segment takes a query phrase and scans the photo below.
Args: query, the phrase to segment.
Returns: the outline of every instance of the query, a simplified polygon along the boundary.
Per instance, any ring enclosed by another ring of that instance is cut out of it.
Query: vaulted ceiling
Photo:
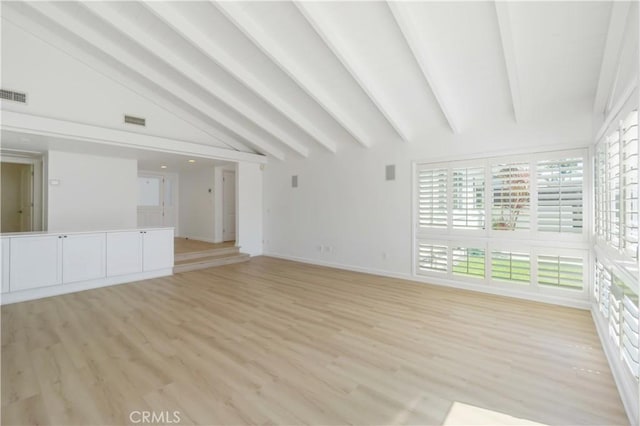
[[[126,84],[147,95],[162,98],[174,113],[188,116],[211,136],[212,145],[285,159],[289,156],[308,156],[317,150],[339,151],[346,143],[363,145],[421,143],[436,129],[458,134],[506,120],[518,123],[566,110],[592,111],[613,4],[606,2],[185,2],[2,2],[3,18],[19,26],[39,25],[125,76]]]

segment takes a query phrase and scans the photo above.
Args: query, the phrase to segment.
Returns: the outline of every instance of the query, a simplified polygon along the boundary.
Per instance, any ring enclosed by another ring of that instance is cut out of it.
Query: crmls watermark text
[[[176,424],[181,422],[180,411],[132,411],[129,415],[129,419],[132,423],[137,424]]]

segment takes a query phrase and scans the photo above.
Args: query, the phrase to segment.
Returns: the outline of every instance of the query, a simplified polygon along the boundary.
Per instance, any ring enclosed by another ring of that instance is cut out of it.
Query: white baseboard
[[[637,383],[625,369],[625,366],[620,358],[618,351],[611,340],[608,333],[608,328],[603,319],[598,313],[596,308],[592,304],[591,309],[592,316],[599,337],[610,367],[627,415],[631,424],[636,425],[640,424],[640,404],[639,397],[640,391]]]
[[[382,276],[407,280],[422,283],[456,288],[473,291],[540,302],[586,310],[590,310],[590,303],[586,300],[577,300],[564,298],[552,295],[543,294],[514,290],[501,287],[491,287],[484,285],[479,285],[434,277],[422,277],[409,274],[343,264],[287,255],[278,253],[269,252],[262,255],[266,256],[310,264]]]
[[[399,273],[391,271],[382,270],[370,268],[365,268],[356,266],[324,261],[287,255],[269,252],[264,252],[262,256],[272,257],[276,258],[321,266],[331,267],[333,268],[376,275],[407,280],[413,280],[413,277],[409,274]]]
[[[172,275],[174,270],[171,268],[167,268],[154,271],[150,271],[113,277],[108,277],[95,280],[77,282],[68,284],[63,284],[20,291],[4,293],[0,296],[0,305],[4,305],[65,294],[109,286],[130,283],[138,281]]]

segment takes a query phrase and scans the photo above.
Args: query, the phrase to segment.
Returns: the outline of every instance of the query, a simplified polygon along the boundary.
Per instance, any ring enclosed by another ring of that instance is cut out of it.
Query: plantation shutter
[[[420,242],[418,245],[418,272],[439,272],[446,273],[448,270],[448,259],[447,246]]]
[[[579,289],[583,288],[583,258],[549,255],[540,255],[538,258],[538,283],[543,285]]]
[[[530,279],[530,255],[525,253],[518,253],[507,251],[492,251],[491,255],[492,267],[492,279],[525,283],[529,283]]]
[[[593,292],[594,298],[599,306],[600,300],[600,295],[601,291],[600,288],[602,284],[603,277],[604,271],[604,265],[597,259],[595,260],[594,277],[594,283]]]
[[[447,191],[448,181],[446,168],[438,168],[436,169],[422,169],[418,170],[418,226],[421,228],[446,228],[448,223],[447,215]]]
[[[596,234],[608,240],[608,225],[606,213],[607,211],[607,177],[606,166],[607,162],[606,143],[601,143],[596,150],[594,177],[595,177],[595,198],[594,202],[595,210],[595,218]]]
[[[625,292],[623,299],[623,308],[622,347],[623,358],[633,374],[637,379],[639,376],[639,323],[638,300],[638,296],[630,292]]]
[[[485,276],[485,253],[484,249],[477,248],[455,247],[452,250],[452,270],[453,274],[484,278]]]
[[[457,168],[452,170],[452,200],[453,204],[452,219],[452,224],[453,228],[462,229],[485,229],[485,205],[484,201],[485,193],[485,171],[484,167],[477,167],[475,168]]]
[[[607,138],[607,154],[606,165],[607,177],[606,175],[607,185],[606,192],[607,200],[605,214],[609,226],[607,238],[611,245],[617,249],[620,247],[620,154],[619,131],[616,131]]]
[[[530,225],[530,199],[529,186],[530,182],[529,173],[529,166],[527,163],[495,164],[492,169],[492,184],[493,188],[492,207],[492,228],[496,230],[506,230],[529,229]]]
[[[622,194],[622,218],[621,247],[625,254],[635,259],[638,259],[638,110],[631,112],[622,123],[621,154],[622,171],[621,174],[622,180],[621,184]]]
[[[619,280],[614,274],[613,279],[613,284],[610,291],[609,312],[609,334],[616,346],[620,347],[621,343],[621,333],[622,305],[622,289],[619,282]]]
[[[537,167],[538,204],[537,209],[539,231],[554,232],[568,232],[581,233],[583,226],[583,158],[568,158],[564,159],[539,161]]]

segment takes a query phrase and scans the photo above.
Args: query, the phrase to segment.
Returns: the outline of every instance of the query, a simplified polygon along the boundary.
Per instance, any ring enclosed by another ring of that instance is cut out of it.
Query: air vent
[[[124,122],[127,123],[142,126],[146,126],[146,119],[127,115],[125,115],[124,118]]]
[[[26,95],[25,93],[10,91],[11,90],[0,89],[0,99],[14,101],[22,103],[26,103]]]

